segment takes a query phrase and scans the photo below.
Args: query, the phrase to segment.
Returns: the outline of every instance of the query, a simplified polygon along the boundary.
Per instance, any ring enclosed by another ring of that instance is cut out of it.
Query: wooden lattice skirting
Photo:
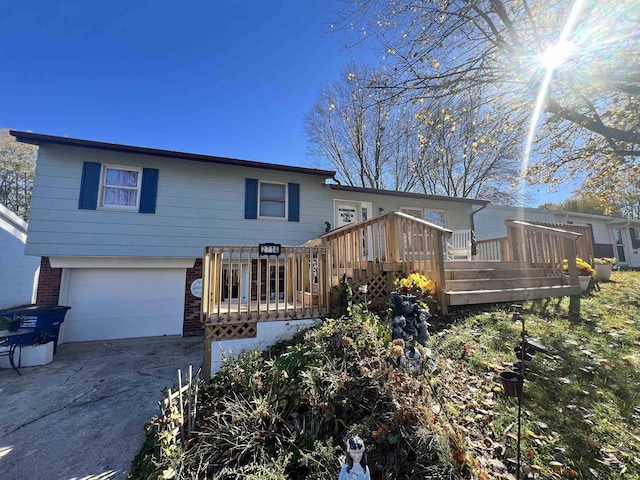
[[[350,280],[353,291],[353,303],[361,303],[370,302],[370,306],[385,306],[389,301],[390,292],[394,290],[394,281],[401,276],[399,272],[382,272],[372,275],[366,275],[366,271],[365,274],[356,276]],[[363,285],[367,285],[367,290],[365,294],[358,288]]]
[[[214,341],[247,338],[255,338],[257,335],[257,322],[246,323],[230,324],[229,323],[211,324],[207,325],[207,337]]]

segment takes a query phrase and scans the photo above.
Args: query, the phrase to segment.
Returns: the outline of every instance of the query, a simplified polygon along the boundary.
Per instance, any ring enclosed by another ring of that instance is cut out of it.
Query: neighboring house
[[[301,245],[330,229],[378,215],[384,211],[400,210],[452,229],[471,229],[473,211],[486,205],[487,201],[433,196],[350,187],[328,183],[336,174],[332,171],[264,163],[12,131],[17,140],[39,146],[26,253],[41,258],[41,271],[36,303],[70,305],[59,340],[65,342],[166,335],[201,335],[200,301],[195,281],[201,277],[204,247],[208,245],[253,245],[270,242],[286,245]]]
[[[476,239],[482,240],[502,237],[506,236],[505,220],[510,219],[561,224],[586,225],[591,226],[594,257],[615,257],[619,265],[624,268],[640,268],[640,220],[600,215],[587,214],[556,210],[490,205],[474,215]]]
[[[40,262],[38,258],[25,256],[25,244],[27,240],[27,223],[4,206],[0,204],[0,309],[31,303],[34,292],[34,284]]]

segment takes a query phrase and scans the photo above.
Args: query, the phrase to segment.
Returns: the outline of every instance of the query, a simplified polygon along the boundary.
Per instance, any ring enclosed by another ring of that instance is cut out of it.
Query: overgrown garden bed
[[[456,320],[435,325],[428,344],[436,367],[410,371],[393,366],[390,324],[358,308],[347,318],[329,319],[285,345],[279,345],[264,354],[254,352],[229,361],[213,381],[200,384],[196,433],[183,447],[169,447],[154,431],[151,421],[148,441],[135,462],[131,478],[337,479],[344,454],[344,438],[356,433],[365,440],[372,479],[516,478],[517,399],[505,395],[497,377],[501,371],[512,369],[516,360],[513,349],[520,336],[520,324],[514,321],[507,305],[490,309],[459,311]],[[548,352],[535,354],[529,365],[522,398],[521,463],[527,478],[640,479],[640,395],[637,388],[640,377],[640,330],[637,319],[640,308],[640,272],[614,272],[612,280],[582,298],[582,319],[569,320],[567,299],[525,304],[522,314],[526,321],[527,334],[546,347]]]

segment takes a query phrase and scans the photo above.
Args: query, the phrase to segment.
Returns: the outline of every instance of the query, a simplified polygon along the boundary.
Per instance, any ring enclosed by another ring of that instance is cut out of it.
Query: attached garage
[[[74,342],[182,334],[184,313],[185,268],[64,268],[62,275],[60,304],[71,306],[61,327],[60,342]]]

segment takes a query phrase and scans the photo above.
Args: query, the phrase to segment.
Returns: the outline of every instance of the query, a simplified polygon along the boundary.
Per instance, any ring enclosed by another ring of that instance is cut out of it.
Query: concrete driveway
[[[163,397],[162,390],[177,385],[177,369],[185,370],[193,364],[194,373],[201,367],[203,355],[203,337],[161,337],[151,338],[65,344],[59,346],[53,362],[46,366],[22,368],[19,376],[11,369],[0,369],[0,480],[117,480],[126,479],[133,459],[144,442],[144,423],[159,412],[158,401]]]

